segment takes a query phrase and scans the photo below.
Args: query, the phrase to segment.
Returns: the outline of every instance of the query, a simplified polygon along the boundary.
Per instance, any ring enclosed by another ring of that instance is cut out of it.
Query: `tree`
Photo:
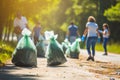
[[[118,3],[114,6],[113,6],[110,8],[106,10],[105,11],[104,16],[106,16],[109,21],[116,21],[120,22],[120,3]]]
[[[109,21],[109,23],[111,31],[111,36],[112,40],[116,42],[117,40],[117,42],[120,41],[120,35],[118,35],[120,30],[120,26],[119,28],[120,24],[120,9],[119,11],[120,7],[120,0],[119,1],[119,2],[115,5],[110,8],[106,9],[104,14],[105,18],[106,16]]]

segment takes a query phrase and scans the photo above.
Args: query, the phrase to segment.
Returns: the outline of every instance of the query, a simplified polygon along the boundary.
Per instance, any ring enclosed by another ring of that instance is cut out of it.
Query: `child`
[[[107,45],[110,34],[110,32],[109,25],[106,23],[104,23],[103,26],[103,31],[99,30],[100,34],[101,32],[103,36],[103,44],[104,52],[106,52],[102,55],[108,55],[107,50]]]
[[[35,27],[34,27],[32,32],[34,40],[34,44],[36,45],[39,40],[39,38],[41,30],[41,26],[39,21],[37,22],[36,23]]]

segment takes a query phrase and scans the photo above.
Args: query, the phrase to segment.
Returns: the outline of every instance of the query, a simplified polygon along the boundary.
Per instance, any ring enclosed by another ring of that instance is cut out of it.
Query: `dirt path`
[[[45,58],[39,58],[37,59],[38,63],[38,67],[37,68],[33,68],[17,67],[15,66],[11,63],[7,64],[4,68],[0,69],[0,80],[110,80],[110,77],[114,77],[115,79],[116,80],[120,80],[120,74],[119,76],[120,66],[120,55],[115,55],[111,54],[107,56],[102,56],[102,53],[101,55],[99,51],[96,56],[96,61],[94,62],[90,61],[86,61],[87,55],[86,51],[85,50],[81,50],[81,54],[79,59],[66,59],[68,60],[65,64],[55,67],[48,67],[47,68],[46,63],[47,65],[46,60]]]

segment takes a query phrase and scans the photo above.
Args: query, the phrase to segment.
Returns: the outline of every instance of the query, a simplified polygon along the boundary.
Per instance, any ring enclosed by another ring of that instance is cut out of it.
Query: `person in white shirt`
[[[109,25],[106,23],[104,23],[103,26],[103,32],[102,30],[98,30],[100,34],[101,32],[103,36],[103,44],[104,52],[106,52],[102,55],[108,55],[107,50],[107,45],[110,34],[110,32]]]
[[[16,17],[14,20],[14,32],[17,36],[17,40],[19,41],[20,40],[22,36],[21,33],[24,28],[28,28],[27,22],[28,24],[26,17],[22,16],[20,12],[17,12]]]
[[[95,46],[97,41],[98,35],[98,26],[94,17],[93,16],[89,16],[88,19],[88,21],[86,25],[86,28],[82,37],[82,41],[84,41],[86,34],[87,36],[86,43],[86,47],[88,52],[89,58],[88,56],[87,61],[91,60],[94,61],[95,51]],[[91,55],[90,46],[92,49],[92,53]]]

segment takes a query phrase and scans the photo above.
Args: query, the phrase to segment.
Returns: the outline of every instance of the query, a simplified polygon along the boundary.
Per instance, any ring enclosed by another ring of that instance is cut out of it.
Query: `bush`
[[[0,42],[0,63],[6,63],[7,60],[11,58],[13,50],[14,50],[14,47],[10,45],[13,45],[8,43],[2,42]]]

